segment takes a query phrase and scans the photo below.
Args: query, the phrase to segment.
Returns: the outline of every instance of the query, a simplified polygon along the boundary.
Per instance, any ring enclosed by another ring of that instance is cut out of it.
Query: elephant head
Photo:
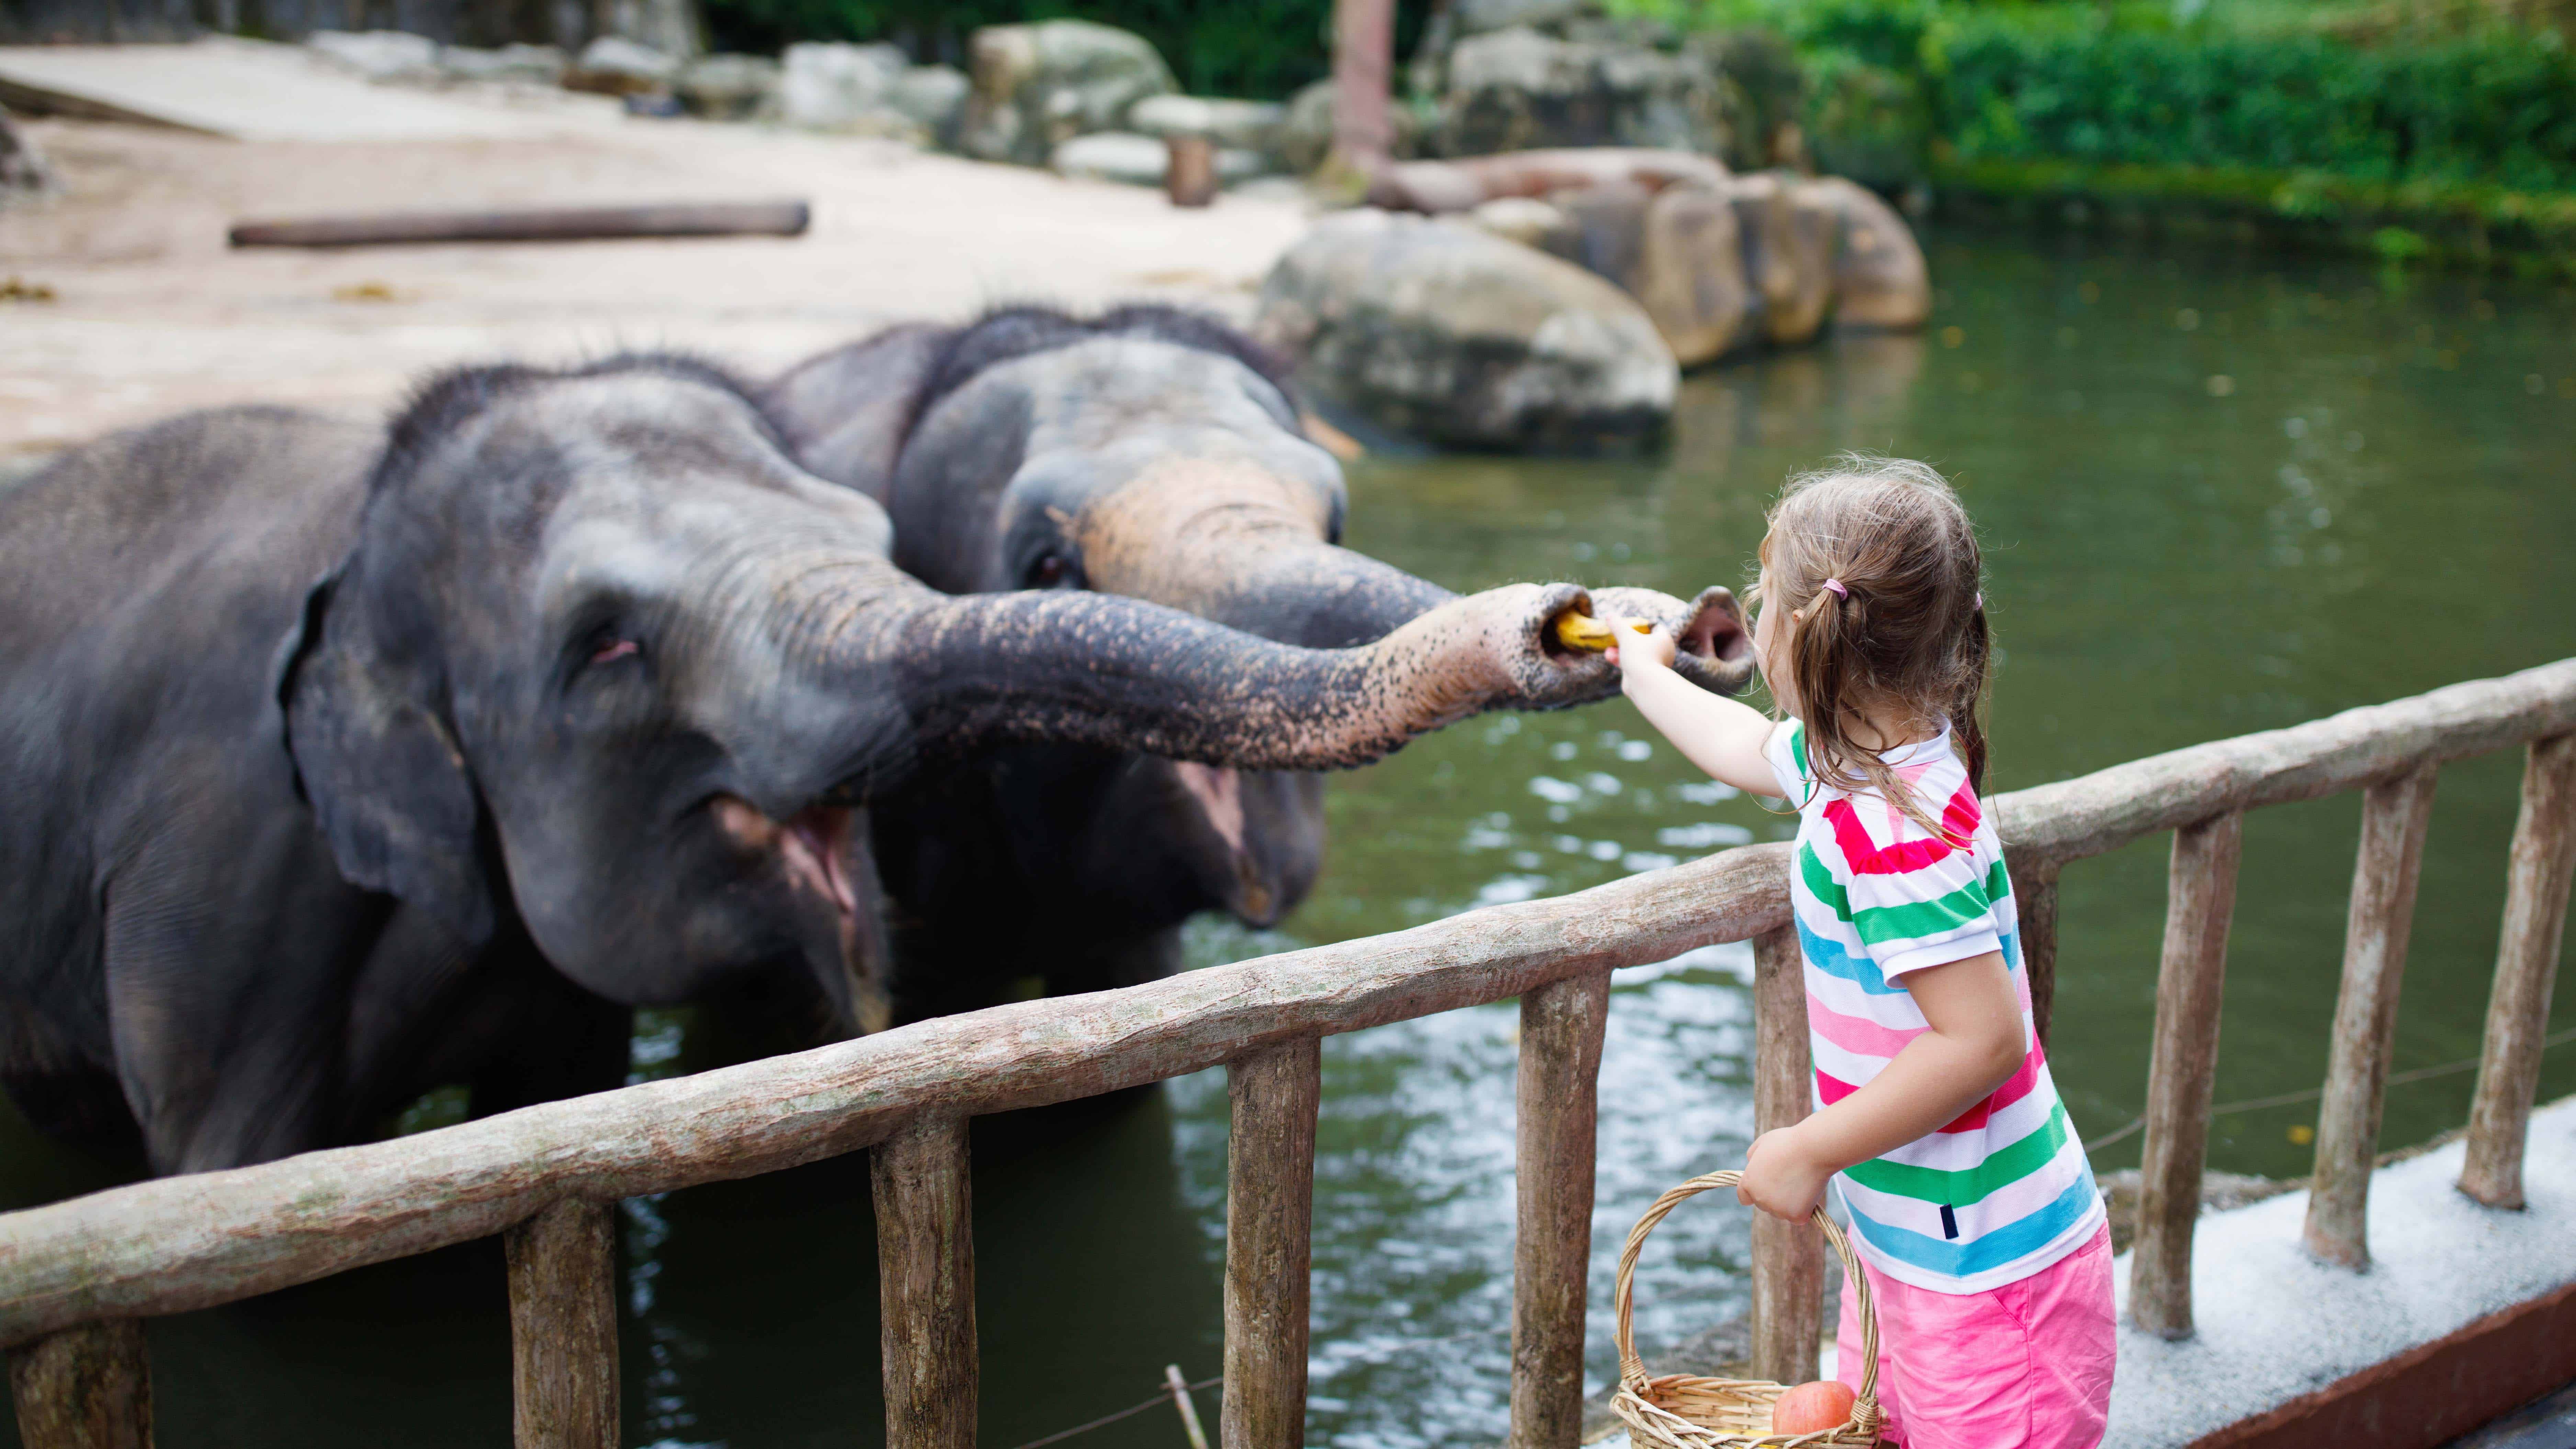
[[[1604,695],[1616,686],[1606,666],[1547,646],[1548,620],[1586,599],[1572,586],[1520,586],[1441,605],[1366,648],[1318,650],[1285,646],[1146,602],[1071,592],[945,596],[894,567],[882,508],[794,463],[759,405],[722,372],[685,359],[643,354],[559,372],[510,367],[458,371],[428,385],[389,433],[350,553],[309,595],[301,627],[283,652],[278,691],[297,779],[345,877],[433,912],[475,943],[519,927],[559,971],[599,995],[634,1004],[687,1000],[733,979],[787,968],[812,981],[846,1030],[883,1022],[887,992],[864,813],[870,803],[976,752],[1010,744],[1062,743],[1230,767],[1304,770],[1362,764],[1425,730],[1495,705],[1554,706]]]
[[[1348,497],[1337,460],[1308,437],[1282,367],[1255,343],[1210,318],[1145,305],[1085,321],[1040,308],[1002,309],[960,329],[912,325],[804,363],[765,392],[799,456],[818,472],[883,501],[895,526],[895,561],[932,586],[957,593],[1008,590],[1090,591],[1153,601],[1283,643],[1330,649],[1374,640],[1454,598],[1450,591],[1339,545]],[[1319,869],[1323,836],[1319,780],[1052,750],[993,760],[980,799],[924,802],[888,877],[916,920],[974,930],[970,911],[937,903],[944,885],[1002,870],[1061,885],[1067,911],[1089,913],[1098,933],[1154,933],[1210,906],[1267,926],[1304,896]],[[1725,590],[1710,590],[1689,607],[1647,591],[1604,591],[1603,607],[1665,619],[1684,640],[1683,670],[1707,687],[1733,693],[1753,669],[1740,613]],[[985,938],[968,955],[1009,949]],[[1051,936],[1049,953],[1079,955]]]

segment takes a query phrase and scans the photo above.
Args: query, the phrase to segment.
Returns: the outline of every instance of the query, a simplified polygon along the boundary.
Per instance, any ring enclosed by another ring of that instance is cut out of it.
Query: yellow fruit
[[[1592,617],[1570,610],[1555,619],[1555,630],[1558,641],[1566,648],[1591,652],[1600,652],[1607,649],[1613,640],[1613,631],[1608,625]]]

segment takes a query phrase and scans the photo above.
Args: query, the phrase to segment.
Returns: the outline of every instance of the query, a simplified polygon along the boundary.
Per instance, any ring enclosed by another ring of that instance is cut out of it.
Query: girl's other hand
[[[1672,634],[1660,625],[1643,619],[1621,618],[1612,621],[1613,639],[1606,652],[1608,661],[1626,673],[1642,665],[1670,668],[1677,657],[1677,642]]]
[[[1809,1221],[1821,1201],[1833,1168],[1810,1159],[1794,1128],[1781,1128],[1760,1134],[1749,1147],[1737,1201],[1790,1222]]]

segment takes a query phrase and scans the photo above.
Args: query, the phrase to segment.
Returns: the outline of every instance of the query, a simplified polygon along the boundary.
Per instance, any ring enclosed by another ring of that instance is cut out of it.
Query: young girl
[[[2115,1357],[2110,1252],[2104,1207],[2033,1034],[2011,891],[1996,833],[1978,802],[1987,752],[1978,714],[1989,659],[1978,546],[1959,500],[1937,471],[1921,463],[1854,456],[1787,485],[1761,548],[1754,648],[1782,720],[1699,689],[1673,673],[1670,635],[1619,630],[1625,692],[1683,754],[1721,782],[1799,806],[1791,891],[1804,964],[1818,1109],[1796,1125],[1761,1134],[1748,1149],[1739,1199],[1784,1219],[1803,1222],[1834,1183],[1876,1300],[1882,1347],[1877,1390],[1891,1437],[1914,1449],[2063,1449],[2097,1444],[2103,1432]],[[1837,1376],[1858,1388],[1860,1332],[1851,1295],[1843,1297]]]

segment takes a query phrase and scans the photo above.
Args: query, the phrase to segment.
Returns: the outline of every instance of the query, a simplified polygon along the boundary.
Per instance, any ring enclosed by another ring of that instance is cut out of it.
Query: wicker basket
[[[1650,1378],[1634,1346],[1632,1323],[1633,1272],[1642,1245],[1653,1228],[1681,1202],[1704,1191],[1737,1186],[1741,1173],[1721,1170],[1689,1179],[1662,1194],[1633,1228],[1619,1261],[1616,1276],[1616,1335],[1622,1380],[1611,1405],[1640,1449],[1790,1449],[1870,1449],[1880,1443],[1881,1412],[1874,1397],[1879,1335],[1869,1285],[1840,1229],[1819,1208],[1814,1219],[1843,1266],[1863,1330],[1864,1367],[1852,1416],[1842,1427],[1798,1435],[1771,1433],[1772,1407],[1787,1386],[1771,1382],[1679,1375]]]

